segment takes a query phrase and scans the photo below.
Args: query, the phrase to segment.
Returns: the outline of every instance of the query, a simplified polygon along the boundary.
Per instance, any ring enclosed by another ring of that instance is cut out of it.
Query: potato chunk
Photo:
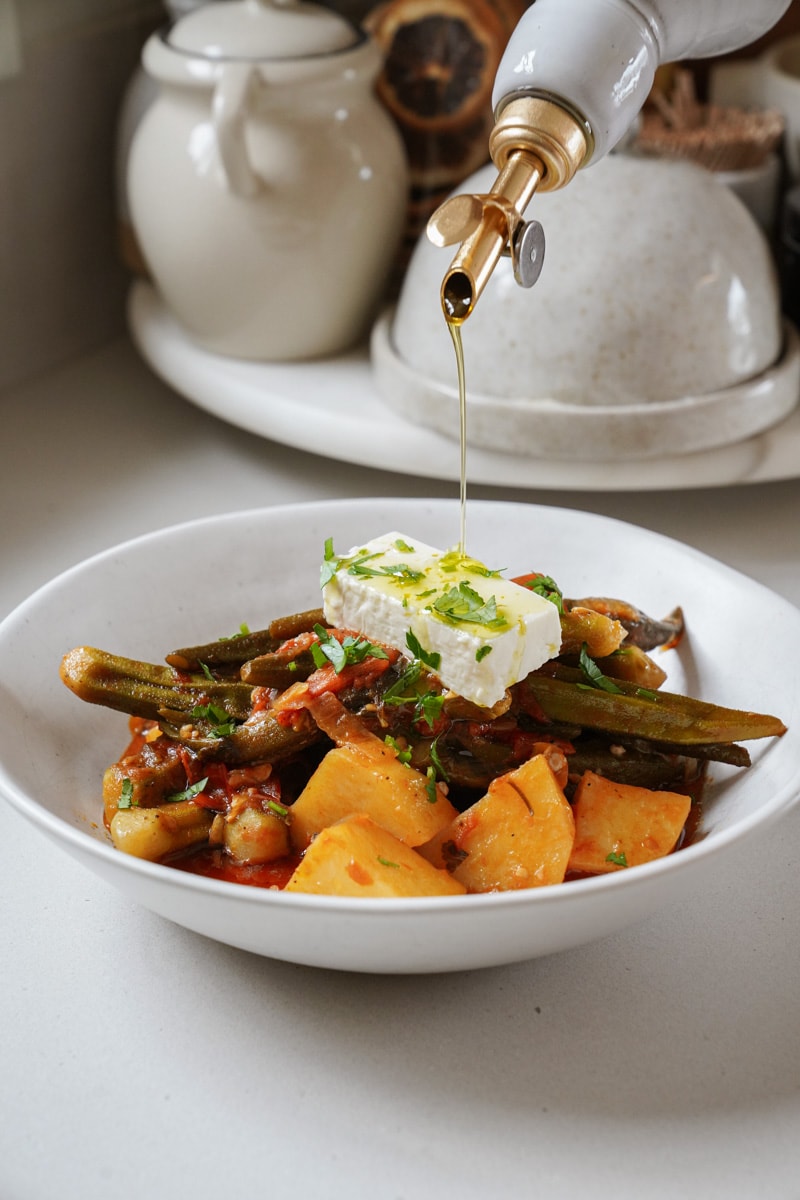
[[[576,824],[575,842],[569,863],[569,871],[594,874],[611,872],[642,864],[670,853],[677,843],[690,811],[691,801],[688,796],[666,791],[657,791],[612,781],[587,770],[576,789],[573,805]]]
[[[560,883],[564,878],[574,838],[574,822],[571,809],[544,755],[537,755],[515,770],[495,779],[484,797],[460,815],[419,852],[437,866],[451,866],[453,877],[471,892],[516,890]]]
[[[286,886],[285,891],[361,897],[396,897],[454,895],[463,894],[466,889],[445,871],[437,869],[415,851],[376,824],[366,814],[353,814],[319,833],[306,851]]]
[[[266,863],[290,854],[287,822],[276,814],[264,812],[260,807],[246,807],[225,823],[223,836],[224,844],[231,855],[240,862],[254,864]]]
[[[424,775],[399,761],[394,751],[376,737],[366,742],[344,744],[329,751],[291,808],[290,838],[296,851],[302,851],[320,831],[354,812],[366,813],[376,823],[410,846],[415,846],[427,841],[454,818],[456,811],[437,784],[435,792],[435,802],[431,802],[428,781]]]
[[[157,862],[166,856],[206,842],[213,817],[213,813],[196,805],[190,800],[146,808],[133,807],[117,811],[110,823],[110,834],[116,848],[130,855]]]

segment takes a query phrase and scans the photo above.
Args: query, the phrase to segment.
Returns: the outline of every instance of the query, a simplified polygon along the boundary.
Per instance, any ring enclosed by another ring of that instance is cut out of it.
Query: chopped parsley
[[[493,650],[491,645],[486,644],[476,649],[475,658],[476,662],[480,662]]]
[[[439,719],[441,715],[444,702],[444,695],[432,691],[428,691],[419,697],[417,704],[417,712],[415,719],[420,716],[424,719],[427,724],[432,728]]]
[[[419,660],[434,671],[438,670],[441,664],[441,654],[437,652],[431,652],[424,650],[415,634],[409,629],[406,635],[406,644],[411,653],[414,658]]]
[[[324,559],[320,573],[320,586],[322,590],[335,575],[339,569],[340,564],[338,559],[335,555],[333,545],[333,540],[330,536],[324,543]]]
[[[415,548],[407,543],[401,538],[397,538],[394,543],[395,547],[402,553],[415,553]]]
[[[445,620],[453,622],[466,622],[492,628],[500,628],[507,624],[506,619],[498,614],[496,598],[492,596],[486,601],[464,580],[457,585],[449,589],[434,601],[430,609]]]
[[[238,723],[235,719],[230,717],[224,709],[217,705],[210,703],[206,705],[197,705],[192,709],[191,714],[193,720],[200,720],[208,722],[211,726],[211,736],[220,738],[228,736],[233,732]]]
[[[553,579],[545,575],[536,575],[525,583],[526,588],[555,605],[559,613],[563,615],[563,594]]]
[[[402,585],[413,584],[422,581],[425,577],[424,571],[414,569],[404,563],[399,563],[378,567],[366,565],[368,559],[376,557],[374,554],[355,561],[347,567],[348,574],[369,577],[379,577],[388,578]]]
[[[249,635],[251,631],[246,623],[241,623],[238,632],[230,636],[219,636],[218,641],[222,642],[236,640]]]
[[[266,807],[269,811],[282,818],[286,818],[289,814],[289,810],[284,806],[273,800],[267,801]]]
[[[424,665],[416,658],[383,695],[383,703],[391,706],[414,705],[413,720],[423,719],[432,728],[441,715],[444,699],[443,695],[431,690],[421,692],[416,688]]]
[[[122,783],[120,795],[118,802],[118,809],[128,809],[132,807],[133,803],[133,784],[130,778],[124,777]]]
[[[346,666],[359,663],[368,657],[385,659],[389,657],[382,647],[366,639],[347,635],[340,641],[322,626],[318,624],[313,629],[320,641],[311,645],[311,652],[315,665],[319,668],[330,662],[338,675]]]
[[[381,577],[396,581],[402,586],[419,582],[425,578],[425,571],[415,569],[404,563],[398,563],[381,566],[369,565],[382,556],[384,551],[367,552],[363,551],[350,558],[337,557],[334,550],[332,538],[327,538],[324,545],[324,558],[320,574],[320,588],[324,588],[340,570],[346,569],[348,574],[366,577]],[[414,552],[412,548],[398,538],[395,542],[396,548],[404,552]]]
[[[385,858],[380,855],[377,855],[377,861],[381,863],[383,866],[391,868],[399,868],[399,864]]]
[[[436,788],[436,768],[431,764],[427,769],[426,773],[427,781],[425,787],[428,800],[431,804],[437,803],[438,795]]]
[[[415,691],[411,691],[419,679],[423,665],[420,660],[414,660],[401,674],[397,679],[386,691],[383,696],[383,702],[397,705],[416,701],[419,694]]]
[[[396,739],[391,734],[385,734],[384,741],[390,748],[394,750],[398,761],[405,765],[409,765],[412,757],[412,751],[409,749],[401,749]]]
[[[440,779],[448,783],[449,777],[441,761],[438,751],[438,744],[439,738],[437,737],[432,742],[430,748],[430,753],[431,761]]]
[[[212,673],[207,664],[203,662],[199,662],[200,669],[205,678],[212,682],[216,682],[214,677]]]
[[[607,855],[605,861],[616,865],[625,867],[628,865],[626,856],[624,852],[612,852]]]
[[[176,793],[169,794],[164,797],[164,801],[172,803],[191,799],[203,792],[208,782],[208,776]]]
[[[584,644],[581,650],[579,658],[579,665],[585,679],[590,687],[603,690],[613,694],[621,694],[621,689],[613,681],[603,674],[595,661],[590,657]]]

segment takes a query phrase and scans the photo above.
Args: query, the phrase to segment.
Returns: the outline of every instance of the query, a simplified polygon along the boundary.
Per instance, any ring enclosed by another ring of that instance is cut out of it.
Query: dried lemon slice
[[[389,0],[370,12],[363,22],[384,53],[384,66],[377,82],[378,95],[396,121],[405,142],[410,168],[412,221],[421,231],[428,217],[445,195],[489,159],[488,141],[493,122],[491,98],[495,75],[509,37],[526,6],[519,0]]]

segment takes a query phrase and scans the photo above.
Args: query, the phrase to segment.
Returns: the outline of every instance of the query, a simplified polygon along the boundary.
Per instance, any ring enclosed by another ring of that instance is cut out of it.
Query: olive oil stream
[[[467,428],[466,381],[461,328],[462,321],[446,315],[446,323],[454,346],[456,359],[459,396],[460,446],[460,507],[459,554],[466,558],[466,485],[467,479],[466,468]]]

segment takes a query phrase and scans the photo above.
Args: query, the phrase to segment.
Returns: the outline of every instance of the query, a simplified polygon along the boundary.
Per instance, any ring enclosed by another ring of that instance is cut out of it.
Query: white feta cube
[[[332,626],[349,629],[413,656],[407,641],[410,632],[428,656],[439,656],[435,671],[445,687],[480,706],[489,707],[501,700],[505,690],[558,653],[561,639],[560,616],[555,605],[528,589],[504,579],[475,560],[453,551],[443,552],[395,531],[374,539],[327,563],[329,577],[323,588],[325,618]]]

